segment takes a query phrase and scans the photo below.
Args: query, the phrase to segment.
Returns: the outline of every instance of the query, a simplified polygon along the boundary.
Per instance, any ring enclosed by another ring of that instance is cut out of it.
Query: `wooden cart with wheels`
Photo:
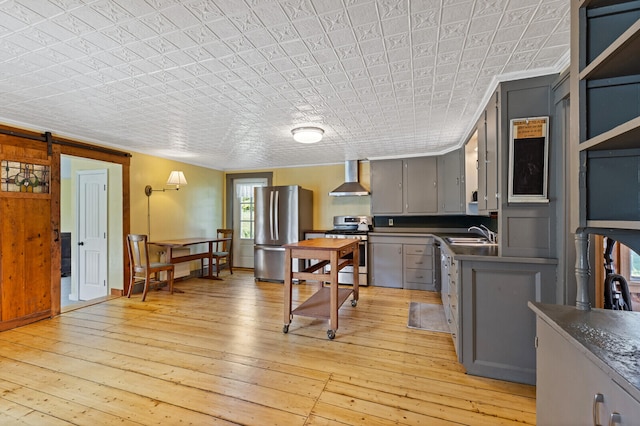
[[[283,333],[287,333],[291,322],[294,315],[328,319],[331,327],[327,330],[328,339],[334,339],[338,326],[338,311],[342,304],[353,294],[351,305],[356,307],[359,295],[358,277],[359,251],[359,241],[355,239],[338,239],[318,238],[284,245],[285,251],[284,315],[284,322]],[[329,283],[329,287],[323,286],[307,300],[292,310],[292,279],[307,280],[315,280]],[[339,288],[338,277],[338,271],[349,265],[354,265],[353,271],[353,288]],[[316,259],[321,261],[300,272],[292,272],[292,262],[293,258],[304,259]],[[324,273],[325,265],[330,265],[330,273]]]

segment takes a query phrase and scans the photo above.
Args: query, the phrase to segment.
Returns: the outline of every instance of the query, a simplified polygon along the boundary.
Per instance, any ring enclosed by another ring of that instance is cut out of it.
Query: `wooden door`
[[[52,259],[51,192],[51,161],[48,155],[46,143],[27,140],[7,135],[0,135],[0,162],[2,169],[2,178],[0,184],[0,215],[2,219],[0,227],[0,330],[4,330],[47,317],[51,315]]]

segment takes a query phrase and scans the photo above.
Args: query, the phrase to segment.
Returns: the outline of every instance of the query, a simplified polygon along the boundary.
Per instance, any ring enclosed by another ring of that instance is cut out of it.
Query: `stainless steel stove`
[[[334,216],[333,222],[334,228],[325,232],[325,238],[351,238],[359,240],[359,285],[368,285],[368,233],[371,228],[371,216]],[[347,266],[338,272],[338,281],[342,284],[353,284],[353,266]]]

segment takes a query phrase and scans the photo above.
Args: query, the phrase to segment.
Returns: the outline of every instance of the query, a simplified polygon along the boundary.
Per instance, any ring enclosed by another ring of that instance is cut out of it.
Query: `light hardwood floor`
[[[406,328],[410,301],[440,303],[437,293],[368,287],[361,288],[360,300],[354,309],[347,301],[340,310],[340,323],[334,341],[326,339],[327,321],[294,316],[288,335],[283,333],[282,284],[254,282],[251,272],[235,270],[233,277],[224,272],[224,282],[192,279],[175,284],[186,293],[170,295],[164,291],[151,291],[143,303],[138,294],[129,299],[119,298],[65,313],[53,319],[0,333],[0,425],[132,424],[193,425],[226,424],[267,425],[429,425],[456,424],[479,425],[535,424],[535,387],[470,376],[456,360],[450,335]],[[294,285],[294,307],[311,295],[318,283]]]

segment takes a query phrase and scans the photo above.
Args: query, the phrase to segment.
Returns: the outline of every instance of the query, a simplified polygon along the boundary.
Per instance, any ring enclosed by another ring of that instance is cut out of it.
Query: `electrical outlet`
[[[388,224],[389,226],[393,226],[394,225],[393,220],[394,219],[390,218],[388,220]]]

